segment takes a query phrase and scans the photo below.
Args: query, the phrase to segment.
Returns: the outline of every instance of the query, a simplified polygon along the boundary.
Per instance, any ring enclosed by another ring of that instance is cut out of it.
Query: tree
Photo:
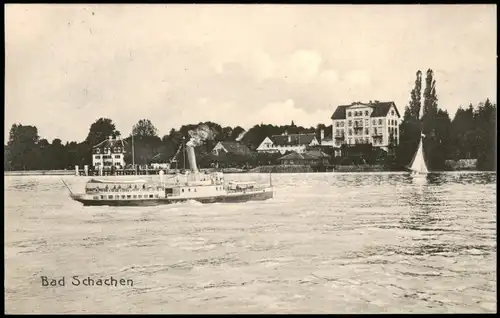
[[[229,140],[233,141],[231,140],[239,141],[243,138],[245,133],[246,133],[245,129],[239,126],[236,126],[232,131],[231,135],[229,139]]]
[[[10,130],[9,136],[8,147],[10,157],[8,161],[11,168],[15,170],[24,170],[35,169],[36,165],[36,154],[38,146],[39,137],[37,128],[33,126],[17,124],[13,124]]]
[[[423,143],[424,153],[425,160],[430,170],[440,170],[444,168],[447,155],[443,147],[443,143],[449,139],[450,120],[448,114],[438,108],[438,99],[436,91],[436,81],[432,70],[428,69],[425,81],[426,83],[425,89],[423,94],[424,100],[422,122],[422,132],[425,136]]]
[[[477,150],[473,149],[470,141],[476,138],[471,135],[472,132],[475,136],[475,124],[476,126],[474,109],[471,103],[467,109],[459,107],[451,124],[450,131],[450,151],[452,159],[458,160],[459,159],[468,159],[477,157]]]
[[[496,142],[497,130],[496,126],[497,122],[497,109],[496,104],[492,104],[488,98],[484,103],[480,103],[474,117],[477,139],[477,167],[479,170],[496,171],[496,148],[497,144]]]
[[[416,74],[416,76],[415,85],[410,94],[411,98],[409,105],[409,109],[411,117],[418,119],[420,118],[421,103],[421,99],[422,77],[422,73],[419,69]]]
[[[138,121],[138,123],[133,127],[132,132],[133,136],[144,136],[157,137],[158,135],[158,131],[154,125],[153,125],[149,119],[142,119]]]
[[[90,127],[88,135],[84,142],[91,147],[105,140],[110,136],[114,138],[120,135],[120,132],[116,130],[115,124],[113,123],[111,119],[107,118],[100,118],[94,122]]]
[[[410,99],[409,104],[405,108],[402,124],[400,126],[400,138],[398,147],[396,149],[396,153],[397,161],[401,166],[405,166],[409,164],[414,154],[417,149],[420,138],[421,124],[419,117],[421,106],[421,88],[422,84],[421,71],[419,70],[416,75],[415,85],[410,94]]]

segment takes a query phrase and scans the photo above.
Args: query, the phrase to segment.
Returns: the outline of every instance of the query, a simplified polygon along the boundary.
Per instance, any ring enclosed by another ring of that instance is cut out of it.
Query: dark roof
[[[291,153],[280,158],[278,159],[281,160],[314,160],[322,158],[327,158],[330,156],[325,153],[319,150],[314,150],[303,153],[298,153],[295,151],[291,152]]]
[[[101,147],[106,148],[121,147],[122,149],[124,148],[126,143],[124,140],[120,139],[107,139],[93,146],[93,148]]]
[[[317,158],[321,158],[326,157],[326,158],[330,157],[329,155],[323,152],[319,149],[312,149],[314,150],[307,151],[306,154]]]
[[[331,119],[345,119],[346,117],[346,109],[353,105],[338,105],[334,113],[332,114]]]
[[[350,105],[339,105],[336,109],[334,113],[332,114],[331,119],[346,119],[346,111],[349,107],[357,105],[362,105],[371,107],[373,110],[370,117],[385,117],[389,111],[392,105],[394,107],[398,116],[400,117],[400,114],[393,100],[388,102],[382,102],[360,103],[354,103]]]
[[[250,149],[246,146],[238,142],[234,141],[221,141],[222,146],[226,149],[227,152],[236,154],[240,154],[244,155],[250,153]]]
[[[295,145],[309,145],[313,140],[316,136],[313,132],[309,134],[298,134],[278,135],[274,135],[270,137],[270,138],[276,146]]]

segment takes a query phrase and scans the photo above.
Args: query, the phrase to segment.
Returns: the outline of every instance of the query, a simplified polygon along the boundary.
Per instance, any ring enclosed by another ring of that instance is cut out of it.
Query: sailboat
[[[425,162],[423,148],[423,139],[425,135],[421,133],[419,144],[416,152],[412,160],[412,161],[408,167],[409,170],[411,170],[411,175],[414,176],[424,176],[429,173],[428,169]]]
[[[426,164],[425,161],[423,149],[423,140],[425,136],[421,131],[420,136],[420,138],[418,147],[416,152],[410,164],[407,168],[411,171],[411,175],[415,177],[420,176],[426,176],[429,172]],[[418,111],[417,118],[421,121],[422,110],[421,107]]]

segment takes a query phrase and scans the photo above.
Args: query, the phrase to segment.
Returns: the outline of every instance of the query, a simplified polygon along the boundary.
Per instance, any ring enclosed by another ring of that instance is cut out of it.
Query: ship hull
[[[154,206],[163,205],[186,202],[189,201],[195,201],[206,204],[211,203],[238,203],[252,201],[261,201],[273,198],[273,191],[266,188],[266,190],[242,193],[229,193],[225,195],[218,196],[204,197],[178,198],[143,199],[141,200],[100,200],[88,199],[82,196],[74,195],[73,194],[72,199],[83,204],[85,206]]]

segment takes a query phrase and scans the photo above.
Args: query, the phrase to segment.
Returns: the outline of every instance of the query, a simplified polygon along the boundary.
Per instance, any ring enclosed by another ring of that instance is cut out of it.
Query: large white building
[[[331,117],[332,121],[332,125],[333,147],[339,147],[345,143],[350,145],[362,143],[371,143],[372,145],[388,151],[388,147],[391,141],[396,145],[399,144],[399,127],[401,120],[400,114],[394,102],[391,101],[387,102],[371,101],[368,103],[355,102],[349,105],[339,105]]]
[[[123,167],[125,166],[125,162],[124,158],[125,154],[125,145],[123,139],[114,139],[110,136],[108,139],[103,141],[96,145],[92,149],[92,159],[93,167],[99,169],[100,167],[107,168],[111,168],[112,165],[116,168]]]
[[[277,153],[278,152],[282,154],[288,151],[294,151],[298,153],[304,153],[308,147],[320,145],[314,133],[306,134],[289,134],[285,133],[281,135],[274,135],[270,137],[266,137],[258,147],[257,152]]]

